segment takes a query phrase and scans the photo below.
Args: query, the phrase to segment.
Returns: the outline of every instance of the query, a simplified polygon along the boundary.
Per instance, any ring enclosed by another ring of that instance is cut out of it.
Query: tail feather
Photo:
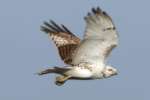
[[[55,67],[47,69],[46,69],[38,73],[38,75],[42,75],[52,73],[60,74],[63,75],[66,71],[70,70],[70,68],[64,67],[63,68],[59,67]]]
[[[55,69],[53,68],[48,68],[50,69],[46,69],[38,73],[38,75],[42,75],[50,73],[55,73]]]

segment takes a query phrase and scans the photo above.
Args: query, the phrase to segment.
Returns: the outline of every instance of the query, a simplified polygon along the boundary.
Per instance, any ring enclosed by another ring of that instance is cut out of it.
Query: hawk
[[[80,80],[90,80],[107,78],[112,76],[117,75],[117,69],[111,66],[106,64],[106,60],[113,48],[117,46],[118,42],[118,34],[116,30],[115,26],[110,16],[104,11],[103,11],[98,7],[96,8],[92,8],[90,12],[84,17],[86,24],[85,33],[82,40],[71,32],[66,26],[57,24],[53,21],[51,20],[48,22],[44,22],[44,25],[40,27],[42,31],[46,32],[56,45],[58,49],[59,54],[61,58],[67,65],[63,67],[59,67],[57,66],[46,69],[38,73],[38,75],[42,75],[50,73],[55,73],[60,75],[56,77],[56,79],[55,84],[59,86],[63,85],[66,81],[71,79]]]

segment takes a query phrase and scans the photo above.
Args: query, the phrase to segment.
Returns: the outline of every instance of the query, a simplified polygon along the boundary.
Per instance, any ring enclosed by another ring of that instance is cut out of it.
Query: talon
[[[64,81],[65,82],[56,81],[55,80],[55,84],[59,86],[61,86],[66,82]]]
[[[60,76],[56,77],[56,79],[55,84],[59,86],[63,85],[71,76]]]
[[[64,81],[64,76],[58,76],[57,78],[56,76],[56,81],[59,81],[60,82]]]

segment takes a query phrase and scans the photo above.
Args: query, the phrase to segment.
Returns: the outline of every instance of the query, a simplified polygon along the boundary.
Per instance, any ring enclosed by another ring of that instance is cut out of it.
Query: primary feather
[[[55,22],[51,20],[48,24],[48,22],[44,22],[44,26],[41,26],[41,30],[49,34],[50,38],[53,40],[57,47],[59,52],[59,54],[61,58],[66,64],[70,64],[72,60],[72,56],[75,49],[76,49],[80,42],[80,39],[73,34],[70,30],[63,25],[60,26],[55,23]]]

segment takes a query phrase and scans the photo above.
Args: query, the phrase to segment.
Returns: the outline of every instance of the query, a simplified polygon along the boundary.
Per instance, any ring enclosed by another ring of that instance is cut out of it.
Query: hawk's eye
[[[108,69],[108,71],[114,71],[112,69]]]

